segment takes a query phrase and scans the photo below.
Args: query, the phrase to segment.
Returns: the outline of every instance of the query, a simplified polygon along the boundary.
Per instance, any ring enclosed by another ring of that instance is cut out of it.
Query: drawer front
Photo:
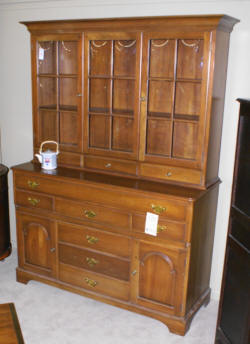
[[[128,301],[129,297],[129,286],[128,282],[122,281],[107,277],[96,274],[92,272],[75,267],[61,263],[59,265],[59,279],[64,282],[82,288],[86,289],[92,292],[99,293],[113,297],[119,299]]]
[[[118,160],[102,158],[98,157],[90,156],[86,156],[85,158],[84,165],[86,168],[97,169],[109,172],[119,172],[128,174],[135,175],[137,170],[137,166],[135,162],[129,161]]]
[[[118,229],[119,228],[129,230],[130,226],[129,215],[125,213],[113,209],[91,204],[92,203],[85,202],[81,203],[77,202],[60,199],[55,199],[55,211],[63,215],[68,216],[79,218],[83,220],[87,220],[94,223],[100,223],[105,225],[114,226]]]
[[[125,259],[121,259],[111,256],[99,253],[95,251],[73,247],[74,246],[59,244],[59,258],[60,262],[74,266],[80,268],[100,273],[108,276],[127,281],[129,280],[129,261]]]
[[[42,195],[38,193],[34,193],[22,191],[17,190],[15,194],[15,201],[16,205],[17,205],[34,208],[44,209],[48,210],[52,210],[53,206],[53,198],[51,197]]]
[[[19,188],[29,189],[33,188],[37,191],[52,194],[77,200],[93,202],[109,206],[118,207],[122,209],[125,208],[133,212],[155,212],[174,220],[181,221],[185,221],[186,218],[187,202],[179,200],[174,200],[167,197],[156,198],[150,193],[141,193],[135,190],[125,191],[120,189],[116,190],[112,188],[105,188],[102,186],[90,185],[88,184],[71,182],[64,180],[62,188],[62,182],[55,177],[47,178],[41,178],[30,175],[22,175],[18,172],[15,179],[16,185]]]
[[[202,176],[201,171],[197,170],[178,167],[170,166],[157,165],[149,164],[145,163],[144,165],[143,162],[140,166],[140,175],[143,176],[151,178],[153,177],[155,178],[167,180],[172,181],[183,182],[191,184],[200,185],[201,183],[201,178]]]
[[[86,227],[71,224],[59,223],[58,226],[58,238],[59,242],[63,242],[70,243],[76,245],[81,246],[95,250],[102,251],[116,255],[122,257],[129,257],[131,250],[131,241],[129,238],[119,235],[106,233],[102,231],[93,230]]]
[[[157,238],[163,240],[170,240],[186,242],[186,227],[184,223],[173,222],[171,221],[166,220],[160,216],[159,218],[157,232]],[[146,214],[145,216],[137,214],[132,216],[132,226],[134,231],[140,233],[144,233],[145,231],[145,226]],[[148,233],[144,235],[148,237]]]

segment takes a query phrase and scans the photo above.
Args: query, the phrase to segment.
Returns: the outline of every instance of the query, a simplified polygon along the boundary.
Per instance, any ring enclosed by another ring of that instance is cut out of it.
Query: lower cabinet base
[[[16,277],[18,282],[26,284],[31,280],[35,280],[53,286],[72,292],[88,297],[92,298],[96,300],[131,311],[147,316],[151,317],[160,321],[164,323],[168,328],[170,332],[183,336],[185,335],[189,328],[192,320],[194,316],[199,309],[203,305],[205,306],[209,303],[211,290],[209,289],[205,292],[186,315],[185,317],[178,317],[170,315],[147,308],[134,304],[113,298],[105,295],[101,295],[97,293],[56,280],[52,278],[47,277],[21,269],[22,268],[16,268]]]

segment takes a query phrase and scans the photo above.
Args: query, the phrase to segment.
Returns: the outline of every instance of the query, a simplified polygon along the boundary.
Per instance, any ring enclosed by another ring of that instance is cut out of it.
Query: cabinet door
[[[57,141],[60,145],[60,151],[64,151],[77,152],[82,150],[82,121],[81,117],[82,111],[82,76],[81,59],[82,49],[81,36],[75,35],[52,36],[32,37],[33,66],[33,89],[34,93],[33,97],[34,129],[35,148],[39,148],[42,141],[51,140]]]
[[[179,34],[150,33],[144,35],[143,46],[142,89],[141,120],[142,139],[140,150],[140,160],[158,163],[167,163],[195,167],[200,164],[204,142],[204,128],[206,97],[208,47],[209,41],[207,36],[199,33]]]
[[[135,269],[132,273],[133,277],[138,283],[136,290],[137,296],[136,303],[142,306],[172,314],[179,315],[184,312],[184,302],[185,288],[184,284],[186,270],[185,272],[186,252],[183,250],[173,249],[169,249],[151,244],[142,242],[138,244],[139,248],[136,257],[138,257],[137,268],[134,264]]]
[[[55,240],[54,225],[51,221],[41,217],[38,217],[26,214],[17,214],[17,234],[18,240],[19,262],[19,266],[24,269],[44,275],[49,276],[55,276]]]
[[[84,140],[85,142],[84,151],[88,153],[109,156],[131,158],[136,158],[138,147],[138,120],[139,104],[138,100],[139,94],[140,47],[140,35],[133,33],[87,33],[85,40],[85,54],[86,58],[85,73],[85,86],[86,90],[85,99],[85,131]]]

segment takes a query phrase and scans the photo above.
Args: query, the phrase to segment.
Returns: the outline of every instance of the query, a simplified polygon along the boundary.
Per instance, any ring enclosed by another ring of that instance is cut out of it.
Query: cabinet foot
[[[24,274],[22,273],[24,272],[20,271],[17,267],[16,272],[16,280],[21,283],[26,284],[31,280],[31,279]]]

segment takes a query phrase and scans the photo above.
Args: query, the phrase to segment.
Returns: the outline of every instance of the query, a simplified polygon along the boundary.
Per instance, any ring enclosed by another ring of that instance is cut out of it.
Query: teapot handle
[[[56,144],[56,154],[59,154],[58,143],[55,141],[45,141],[43,142],[42,142],[39,149],[39,150],[40,155],[42,152],[42,148],[44,144],[48,143],[52,143]]]

